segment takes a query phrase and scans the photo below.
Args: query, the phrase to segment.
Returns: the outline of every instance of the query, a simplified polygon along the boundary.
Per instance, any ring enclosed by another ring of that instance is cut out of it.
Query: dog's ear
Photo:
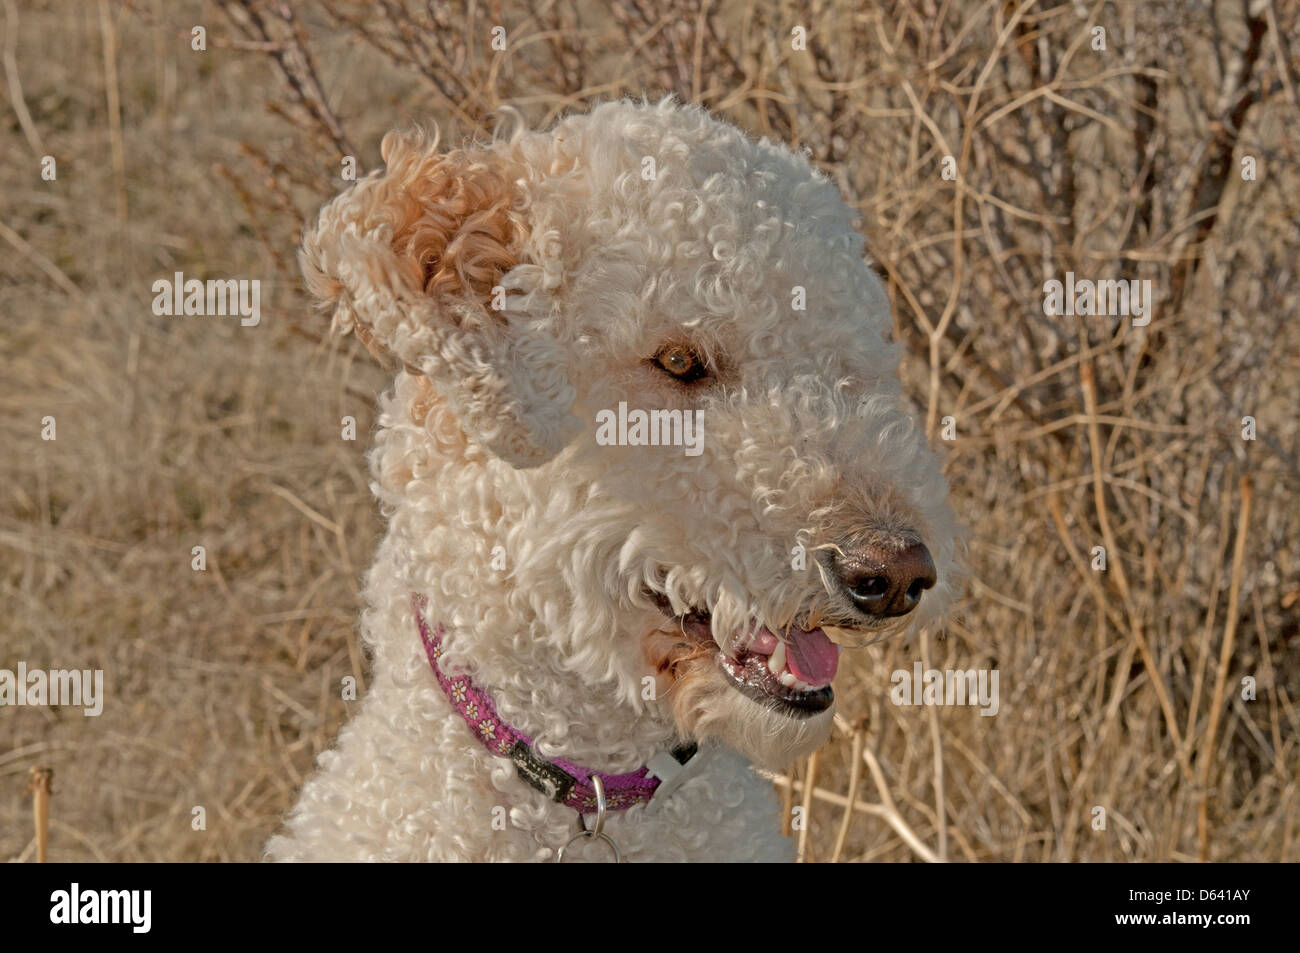
[[[569,411],[574,397],[560,345],[548,336],[524,329],[502,309],[501,278],[519,263],[529,234],[527,212],[514,184],[519,177],[503,157],[488,149],[469,148],[442,153],[422,135],[387,134],[381,147],[386,168],[371,174],[324,207],[315,226],[306,231],[299,257],[309,291],[332,311],[335,330],[353,330],[373,354],[391,356],[427,378],[458,420],[467,437],[517,468],[541,465],[552,458],[577,434],[578,422]]]

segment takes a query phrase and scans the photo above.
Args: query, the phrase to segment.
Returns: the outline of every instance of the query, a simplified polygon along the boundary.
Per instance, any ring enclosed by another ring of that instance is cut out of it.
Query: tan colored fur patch
[[[506,161],[490,152],[461,150],[441,153],[423,137],[389,133],[381,143],[387,170],[383,183],[386,213],[391,219],[393,249],[418,272],[420,285],[430,297],[471,296],[481,301],[487,300],[503,274],[518,263],[525,226]]]

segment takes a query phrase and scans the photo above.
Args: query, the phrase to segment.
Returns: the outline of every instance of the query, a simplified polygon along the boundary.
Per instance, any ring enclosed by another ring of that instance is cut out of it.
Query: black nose
[[[937,577],[931,554],[922,543],[914,542],[898,548],[869,544],[845,551],[834,560],[833,571],[837,581],[858,609],[865,613],[878,616],[900,616],[911,612],[919,602],[924,591],[935,584]]]

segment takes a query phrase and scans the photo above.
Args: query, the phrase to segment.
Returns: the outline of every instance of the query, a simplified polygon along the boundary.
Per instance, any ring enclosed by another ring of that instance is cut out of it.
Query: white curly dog
[[[389,529],[367,578],[363,633],[373,660],[373,684],[267,851],[277,860],[553,860],[570,843],[565,859],[789,860],[773,785],[750,766],[782,767],[822,744],[830,733],[839,648],[935,619],[951,600],[958,536],[938,462],[902,404],[887,298],[837,188],[798,154],[673,101],[608,103],[540,132],[515,126],[487,143],[444,152],[420,134],[384,138],[385,165],[326,205],[300,252],[309,287],[372,350],[402,366],[383,399],[371,469]]]

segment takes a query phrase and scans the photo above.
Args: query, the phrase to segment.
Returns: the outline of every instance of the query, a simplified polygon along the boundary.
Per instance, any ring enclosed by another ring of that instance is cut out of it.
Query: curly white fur
[[[546,860],[573,834],[577,815],[521,782],[512,764],[482,749],[442,695],[424,656],[409,594],[428,596],[430,618],[446,627],[445,665],[467,671],[493,695],[502,718],[536,739],[540,752],[613,773],[634,770],[677,738],[710,740],[726,749],[660,805],[614,814],[606,828],[631,860],[775,860],[789,857],[772,788],[748,763],[781,766],[825,741],[832,712],[795,719],[736,692],[708,657],[656,666],[675,643],[672,624],[647,597],[647,588],[666,594],[676,610],[709,609],[717,639],[731,648],[759,623],[775,630],[830,612],[820,572],[791,570],[792,548],[833,548],[867,538],[905,535],[929,546],[939,579],[909,622],[935,619],[953,596],[957,536],[938,463],[902,405],[886,295],[867,263],[851,212],[831,183],[783,145],[755,141],[700,109],[666,102],[608,103],[542,132],[516,127],[485,145],[445,155],[425,139],[385,139],[387,166],[332,202],[304,241],[303,262],[312,291],[337,307],[334,321],[405,365],[383,403],[371,467],[389,530],[367,579],[363,627],[375,674],[360,712],[344,729],[268,852],[276,860]],[[603,447],[594,440],[597,413],[622,401],[635,408],[693,408],[704,413],[704,453],[690,457],[676,447]],[[647,360],[666,342],[685,342],[713,363],[717,384],[691,391]],[[794,286],[806,289],[807,309],[791,310]],[[656,678],[657,699],[643,698],[647,675]],[[509,823],[493,825],[496,807],[505,807]],[[498,545],[507,569],[492,568]]]

